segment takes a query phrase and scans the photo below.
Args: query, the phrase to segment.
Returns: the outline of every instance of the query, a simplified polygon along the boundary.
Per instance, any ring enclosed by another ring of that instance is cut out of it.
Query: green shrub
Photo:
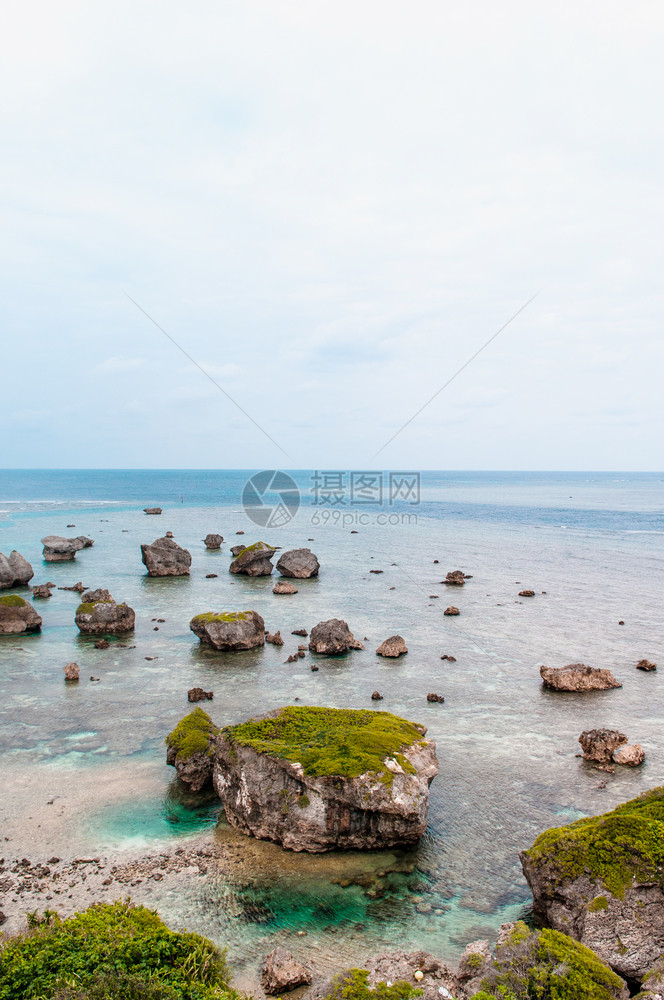
[[[324,1000],[408,1000],[422,995],[422,991],[414,987],[406,981],[398,981],[389,987],[385,982],[377,983],[374,989],[368,985],[368,971],[359,969],[352,969],[338,975],[334,978],[331,992]]]
[[[206,1000],[237,996],[227,988],[229,976],[224,956],[207,939],[190,932],[177,933],[168,929],[155,912],[127,901],[96,905],[63,921],[53,914],[41,919],[32,914],[32,929],[22,936],[8,939],[0,948],[0,1000],[99,1000],[113,997],[119,1000]]]
[[[543,930],[524,934],[525,923],[519,922],[515,933],[498,949],[492,970],[483,978],[481,991],[475,995],[475,1000],[576,1000],[616,1000],[621,994],[624,982],[588,948],[565,935],[553,930]]]

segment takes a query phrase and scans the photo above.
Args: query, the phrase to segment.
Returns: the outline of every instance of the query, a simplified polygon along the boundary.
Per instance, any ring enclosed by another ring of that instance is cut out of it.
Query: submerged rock
[[[271,575],[273,568],[271,559],[274,555],[276,549],[260,541],[242,549],[229,566],[229,571],[234,574],[243,574],[252,577]]]
[[[208,613],[195,615],[190,622],[190,628],[202,642],[220,651],[238,651],[251,649],[264,644],[265,640],[264,619],[254,611]]]
[[[163,537],[157,539],[151,544],[141,544],[141,558],[151,577],[181,576],[190,574],[192,559],[190,552],[180,546],[171,538]]]
[[[284,992],[288,992],[300,986],[310,984],[312,980],[312,973],[308,968],[297,961],[291,952],[282,947],[278,946],[265,958],[261,973],[261,984],[265,993],[271,996],[279,995]]]
[[[75,616],[75,622],[81,633],[91,635],[124,634],[133,630],[135,626],[135,611],[125,603],[115,603],[108,590],[101,590],[89,591],[82,595],[82,602],[77,609]]]
[[[425,739],[425,728],[384,712],[290,706],[238,725],[217,730],[200,710],[207,721],[187,716],[168,739],[169,763],[174,763],[182,780],[202,787],[203,774],[210,774],[231,826],[258,838],[272,840],[291,850],[319,852],[335,849],[380,849],[414,845],[426,828],[429,786],[438,770],[434,742]],[[195,734],[184,754],[183,734]]]
[[[338,619],[332,619],[317,624],[311,631],[309,646],[310,651],[321,654],[332,655],[343,655],[350,649],[364,649],[363,643],[355,639],[346,622]]]
[[[94,544],[93,540],[83,536],[68,539],[60,536],[51,535],[41,539],[43,546],[43,557],[46,562],[53,562],[70,561],[74,560],[77,552]]]
[[[220,548],[224,540],[222,535],[213,533],[209,533],[204,540],[204,543],[207,549],[211,550],[215,550]]]
[[[0,552],[0,589],[5,589],[20,586],[27,586],[29,582],[34,576],[34,572],[30,563],[19,553],[14,549],[7,558]]]
[[[277,563],[277,570],[285,577],[303,579],[310,578],[318,575],[320,566],[316,556],[307,548],[301,548],[284,552],[280,557]]]
[[[407,653],[408,651],[405,641],[401,635],[393,635],[382,642],[376,650],[376,654],[384,657],[395,658]]]
[[[298,588],[291,583],[285,580],[277,580],[272,591],[273,594],[286,594],[290,595],[298,593]]]
[[[0,596],[0,635],[6,635],[38,632],[42,625],[42,617],[24,599],[17,595]]]
[[[521,853],[523,871],[533,893],[536,912],[548,925],[573,937],[589,947],[621,975],[638,980],[645,975],[664,950],[664,789],[660,787],[622,805],[611,812],[547,831],[538,837],[531,848]]]
[[[552,690],[576,692],[592,690],[603,690],[623,687],[608,669],[594,668],[578,663],[565,666],[560,668],[540,667],[540,673],[544,686]]]
[[[622,745],[627,743],[628,739],[626,735],[616,730],[602,729],[586,730],[579,736],[578,741],[581,745],[584,759],[601,763],[608,763],[612,758],[614,751]]]

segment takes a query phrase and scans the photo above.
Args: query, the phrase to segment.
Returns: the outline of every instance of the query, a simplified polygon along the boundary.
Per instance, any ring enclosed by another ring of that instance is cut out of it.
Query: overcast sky
[[[300,0],[88,3],[23,0],[5,7],[2,32],[0,138],[2,261],[2,467],[150,467],[514,469],[662,469],[664,404],[663,183],[664,6],[659,2],[488,2]],[[372,455],[537,291],[539,296],[375,460]],[[284,455],[129,300],[140,304],[288,454]]]

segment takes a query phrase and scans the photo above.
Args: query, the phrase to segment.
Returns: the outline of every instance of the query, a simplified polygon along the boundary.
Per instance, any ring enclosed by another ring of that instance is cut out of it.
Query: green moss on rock
[[[537,838],[532,847],[523,854],[528,862],[547,865],[547,874],[555,885],[584,875],[599,880],[612,895],[622,899],[626,888],[633,880],[664,883],[664,785],[624,804],[607,814],[580,820],[568,826],[547,830]]]
[[[266,552],[271,551],[275,551],[274,547],[269,545],[261,541],[257,542],[245,547],[235,558],[239,558],[250,552],[254,552],[261,550]]]
[[[91,602],[83,603],[79,605],[76,611],[76,615],[83,614],[93,614],[96,606],[100,604],[112,604],[115,602],[109,601],[98,601],[96,602]]]
[[[204,753],[211,754],[210,741],[212,735],[216,732],[217,728],[207,714],[198,706],[180,721],[173,731],[167,736],[165,741],[169,749],[175,749],[178,756],[184,760],[198,753]]]
[[[18,595],[7,595],[0,597],[0,606],[11,607],[22,607],[26,606],[26,601]]]
[[[510,939],[499,949],[492,969],[482,981],[482,990],[475,995],[475,1000],[564,1000],[614,1000],[621,995],[624,985],[622,980],[589,949],[560,932],[549,930],[523,933],[524,924],[518,922],[516,940]]]
[[[603,895],[599,895],[592,900],[588,905],[588,911],[593,913],[608,909],[608,901],[607,897]]]
[[[390,784],[394,775],[386,765],[386,760],[393,759],[409,774],[416,770],[401,752],[422,738],[422,731],[412,723],[386,712],[359,710],[291,706],[280,709],[275,715],[226,728],[224,734],[236,743],[277,758],[299,763],[307,775],[351,778],[370,772]]]
[[[245,621],[251,619],[252,611],[246,611],[242,612],[227,612],[221,613],[209,612],[198,614],[191,619],[192,624],[195,621],[207,624],[214,622],[225,623],[234,623],[240,621]]]

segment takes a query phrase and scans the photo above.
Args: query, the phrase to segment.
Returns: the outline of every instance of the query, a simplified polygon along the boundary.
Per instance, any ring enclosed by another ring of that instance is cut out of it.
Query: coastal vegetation
[[[238,995],[229,986],[229,974],[224,955],[209,940],[190,932],[177,933],[168,929],[155,911],[125,901],[96,905],[63,921],[52,911],[30,915],[28,933],[7,940],[0,948],[0,1000],[140,1000],[236,1000]]]
[[[200,753],[211,754],[210,739],[217,728],[207,714],[199,706],[182,719],[175,728],[166,738],[165,742],[169,749],[175,751],[181,760],[186,760],[195,754]]]

